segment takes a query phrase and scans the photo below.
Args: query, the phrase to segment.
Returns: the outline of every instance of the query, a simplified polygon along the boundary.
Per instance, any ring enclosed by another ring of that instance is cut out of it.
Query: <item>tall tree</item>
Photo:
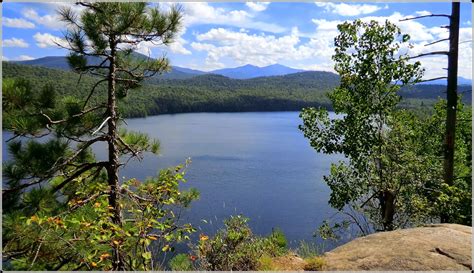
[[[454,161],[455,143],[456,121],[457,104],[458,100],[457,88],[458,66],[458,56],[459,34],[460,2],[452,2],[452,12],[450,17],[449,34],[448,72],[447,87],[447,105],[446,126],[446,130],[444,144],[445,145],[444,152],[444,180],[446,184],[452,186],[454,183]],[[449,216],[443,214],[440,221],[445,222],[449,221]]]
[[[113,214],[112,219],[115,224],[121,225],[121,212],[118,200],[119,196],[118,191],[119,146],[124,143],[118,135],[117,124],[119,120],[117,109],[117,96],[124,96],[130,88],[138,87],[139,82],[145,78],[169,69],[167,58],[156,59],[136,60],[132,54],[134,48],[139,44],[145,42],[160,42],[167,45],[171,42],[179,28],[181,20],[181,12],[174,7],[169,14],[164,14],[157,9],[148,9],[146,3],[78,3],[86,8],[79,17],[69,8],[62,9],[60,13],[62,18],[70,27],[65,36],[68,45],[65,47],[72,52],[68,59],[72,68],[81,73],[89,73],[102,78],[97,83],[107,82],[107,99],[105,117],[107,124],[107,131],[105,139],[98,141],[106,141],[108,145],[108,160],[104,166],[107,171],[108,183],[111,190],[109,197],[109,203],[113,208]],[[101,60],[100,64],[89,65],[86,57],[97,57]],[[131,152],[135,152],[131,147],[125,145]],[[93,95],[95,88],[93,88],[89,97]]]
[[[423,70],[418,62],[410,64],[407,56],[400,53],[401,46],[408,46],[409,36],[401,33],[397,26],[387,21],[382,26],[374,20],[367,23],[357,20],[352,23],[345,23],[338,25],[339,34],[335,39],[335,70],[340,74],[341,84],[329,96],[336,114],[343,114],[340,118],[330,119],[327,111],[323,109],[305,108],[300,115],[304,123],[299,127],[310,141],[311,146],[319,152],[344,154],[348,160],[331,165],[331,175],[323,177],[331,189],[330,204],[341,211],[347,205],[353,204],[360,209],[371,203],[377,208],[376,226],[382,230],[391,230],[395,227],[394,220],[396,213],[397,195],[404,184],[394,183],[393,175],[387,154],[391,146],[387,137],[391,131],[390,124],[395,120],[391,117],[400,99],[396,92],[403,86],[415,82],[421,78]]]
[[[174,6],[167,13],[145,3],[90,3],[78,2],[83,9],[79,14],[68,8],[61,9],[59,13],[68,26],[64,41],[58,44],[71,52],[68,58],[71,68],[82,75],[89,74],[97,79],[86,98],[65,97],[57,98],[53,86],[45,86],[37,97],[33,91],[34,87],[25,80],[17,80],[4,85],[3,104],[6,114],[4,118],[5,127],[17,136],[34,138],[48,136],[46,140],[14,141],[8,146],[13,160],[5,165],[4,174],[7,178],[8,188],[4,190],[3,197],[10,201],[6,230],[7,243],[3,248],[16,259],[18,265],[26,261],[31,263],[30,269],[43,265],[48,269],[74,269],[98,267],[111,270],[155,269],[150,248],[151,241],[157,241],[162,251],[170,251],[172,241],[188,238],[185,234],[194,230],[190,225],[178,223],[179,215],[172,211],[187,206],[197,195],[195,191],[180,192],[178,186],[183,180],[182,167],[160,172],[158,177],[142,182],[135,179],[121,182],[119,178],[119,168],[126,163],[120,161],[126,156],[141,158],[141,152],[158,152],[160,143],[143,134],[119,129],[120,114],[117,107],[117,100],[126,96],[128,91],[139,87],[144,78],[169,70],[168,59],[137,58],[133,51],[142,43],[170,44],[179,30],[182,17],[180,7]],[[106,144],[108,152],[107,160],[97,161],[91,153],[91,145]],[[18,226],[26,221],[15,222],[23,217],[29,218],[22,232]],[[106,92],[107,101],[100,101],[97,92]],[[28,250],[27,243],[33,246],[35,250]],[[26,189],[34,185],[41,188]],[[43,189],[44,182],[50,185]],[[86,243],[95,244],[88,248]]]
[[[412,57],[413,58],[435,55],[447,55],[448,57],[447,77],[439,77],[435,79],[447,79],[447,98],[444,140],[443,141],[443,156],[444,160],[443,167],[444,171],[443,176],[444,182],[447,187],[451,187],[454,186],[456,178],[454,174],[455,164],[455,151],[456,129],[456,119],[458,108],[458,88],[457,84],[458,70],[459,27],[460,13],[460,2],[453,2],[452,5],[451,15],[445,14],[431,14],[402,19],[401,21],[413,20],[430,17],[445,17],[449,19],[450,24],[442,27],[449,28],[449,38],[442,39],[432,42],[426,45],[431,45],[445,41],[449,41],[449,51],[437,51],[425,53]],[[450,215],[443,212],[440,215],[441,222],[452,222],[455,218],[450,219]],[[434,79],[424,80],[427,81],[435,80]]]

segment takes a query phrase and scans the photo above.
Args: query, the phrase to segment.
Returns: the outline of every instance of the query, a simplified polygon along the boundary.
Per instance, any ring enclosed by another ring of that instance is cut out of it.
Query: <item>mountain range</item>
[[[240,67],[221,69],[207,72],[193,69],[176,66],[172,66],[171,72],[158,76],[163,79],[185,79],[194,77],[199,75],[210,74],[215,74],[224,76],[235,79],[246,79],[269,76],[278,76],[301,72],[304,72],[305,70],[291,68],[280,64],[275,64],[263,67],[260,67],[248,64]],[[24,61],[13,61],[16,63],[26,65],[40,66],[50,68],[66,70],[70,69],[66,57],[62,56],[48,56],[46,57]],[[87,63],[94,64],[99,64],[101,59],[90,57]],[[139,53],[133,53],[139,58],[146,58],[146,56]]]
[[[200,75],[213,74],[221,75],[233,79],[247,79],[272,76],[282,76],[302,72],[306,72],[306,70],[297,69],[278,64],[261,67],[248,64],[239,67],[219,69],[207,72],[193,69],[176,66],[172,66],[171,71],[158,76],[157,79],[189,79]],[[41,66],[44,67],[65,70],[70,70],[66,56],[48,56],[32,60],[22,61],[12,61],[12,62],[25,65]],[[432,81],[419,83],[423,85],[447,85],[446,79]],[[472,85],[472,80],[461,77],[458,77],[458,85]],[[97,57],[89,57],[88,63],[93,64],[99,64],[101,60]],[[140,53],[134,52],[135,58],[148,58],[148,57]]]

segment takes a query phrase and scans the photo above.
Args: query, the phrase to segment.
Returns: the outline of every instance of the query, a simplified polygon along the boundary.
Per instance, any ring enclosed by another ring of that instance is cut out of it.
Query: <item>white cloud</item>
[[[33,9],[30,8],[28,9],[23,10],[23,16],[35,22],[36,23],[44,26],[51,29],[57,30],[66,28],[66,24],[60,20],[60,17],[56,14],[52,15],[48,14],[48,15],[41,16]]]
[[[281,33],[287,30],[286,28],[276,24],[259,21],[255,19],[255,14],[242,10],[235,10],[229,11],[223,8],[217,8],[205,2],[184,2],[181,4],[184,8],[184,22],[185,26],[188,26],[200,24],[207,24],[231,26],[241,28],[255,29],[258,30],[275,33]]]
[[[58,43],[63,46],[66,46],[65,41],[59,37],[53,35],[49,33],[41,33],[37,32],[33,37],[36,41],[36,45],[41,48],[54,47],[58,47],[57,43]]]
[[[5,57],[7,56],[2,56],[2,60],[5,61],[9,61],[9,58]]]
[[[3,47],[16,47],[25,48],[29,47],[29,44],[27,43],[22,39],[14,38],[10,38],[12,39],[7,39],[3,40]]]
[[[246,6],[253,10],[253,11],[260,12],[266,10],[270,2],[246,2]]]
[[[433,13],[425,10],[421,11],[418,11],[414,13],[418,16],[424,16],[432,14]]]
[[[186,28],[182,28],[176,36],[173,42],[167,46],[160,43],[156,43],[151,41],[145,42],[141,42],[134,50],[142,54],[152,57],[158,57],[153,54],[153,49],[156,48],[160,49],[165,52],[169,52],[184,55],[189,55],[193,53],[184,47],[188,42],[182,37],[186,31]]]
[[[15,28],[23,28],[28,29],[35,28],[35,24],[33,24],[33,23],[21,18],[13,18],[3,17],[2,22],[3,20],[3,26]]]
[[[184,44],[188,42],[181,38],[177,38],[179,39],[172,43],[168,46],[162,45],[158,45],[152,42],[143,42],[139,44],[138,45],[135,50],[136,51],[142,54],[153,57],[156,57],[153,51],[154,48],[158,48],[165,52],[168,51],[176,54],[189,55],[193,53],[184,47]]]
[[[32,60],[35,58],[27,55],[19,55],[21,56],[17,57],[17,60],[23,61]]]
[[[314,47],[311,41],[302,45],[299,36],[299,32],[297,28],[293,28],[290,34],[278,36],[262,34],[252,34],[220,28],[214,28],[205,33],[196,35],[197,42],[191,43],[191,47],[197,51],[202,51],[207,53],[205,69],[216,69],[223,66],[223,61],[230,58],[239,65],[248,64],[263,66],[285,61],[290,60],[304,60],[310,58],[318,59],[320,54]]]
[[[323,8],[327,11],[333,13],[343,16],[356,16],[370,14],[382,9],[382,7],[376,5],[364,4],[355,4],[337,3],[339,4],[328,2],[320,3],[316,2],[315,4],[319,7]],[[386,5],[384,8],[388,8]]]
[[[400,22],[399,20],[405,18],[414,16],[412,15],[403,15],[398,12],[396,12],[387,17],[370,16],[361,18],[362,21],[366,22],[373,20],[383,24],[387,19],[401,28],[402,33],[406,33],[410,35],[413,48],[401,48],[402,52],[414,56],[431,51],[448,50],[448,41],[435,44],[431,46],[425,46],[426,44],[443,38],[447,38],[449,34],[448,30],[437,27],[428,27],[419,22],[413,20]],[[312,19],[316,27],[315,32],[305,36],[312,38],[308,44],[312,46],[311,47],[319,52],[320,59],[312,65],[301,66],[295,65],[296,68],[311,69],[317,69],[321,63],[329,67],[333,67],[333,62],[330,57],[334,54],[334,37],[338,35],[337,25],[343,22],[338,20]],[[425,57],[417,59],[426,70],[424,79],[433,78],[447,75],[444,69],[447,65],[447,58],[444,56],[434,56],[430,57]],[[467,78],[472,78],[472,43],[460,44],[459,51],[459,76]],[[472,40],[472,30],[470,27],[460,28],[460,41],[465,41]],[[418,12],[415,14],[424,14],[424,12]]]

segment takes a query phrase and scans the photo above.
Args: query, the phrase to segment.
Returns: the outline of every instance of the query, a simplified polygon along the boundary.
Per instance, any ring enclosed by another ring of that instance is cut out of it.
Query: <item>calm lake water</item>
[[[276,227],[281,228],[294,248],[300,240],[314,241],[312,234],[321,223],[336,212],[327,205],[330,191],[323,181],[323,175],[329,173],[330,163],[343,159],[342,155],[327,155],[316,153],[311,147],[297,126],[301,123],[297,112],[260,112],[258,113],[197,113],[166,115],[127,120],[127,129],[144,132],[160,140],[162,148],[160,156],[148,155],[141,161],[131,161],[121,172],[120,177],[143,179],[156,174],[157,170],[183,163],[188,156],[193,160],[187,172],[188,183],[184,186],[197,188],[201,196],[184,215],[184,219],[191,222],[201,230],[197,232],[211,234],[221,227],[223,220],[231,215],[242,214],[250,218],[250,225],[255,233],[263,235],[269,234]],[[99,158],[105,158],[105,148],[94,147]],[[4,141],[10,134],[4,131],[3,136]],[[3,160],[7,160],[8,156],[4,151]],[[208,220],[207,225],[202,219]]]

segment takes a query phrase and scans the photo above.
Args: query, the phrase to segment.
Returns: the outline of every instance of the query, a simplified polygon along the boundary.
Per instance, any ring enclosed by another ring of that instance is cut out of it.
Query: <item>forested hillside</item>
[[[140,89],[131,91],[125,99],[120,102],[122,114],[126,117],[139,117],[167,113],[200,112],[229,112],[252,111],[298,111],[307,106],[322,106],[330,109],[330,105],[326,94],[339,84],[339,78],[336,74],[328,72],[301,72],[282,76],[262,77],[244,80],[232,79],[219,75],[207,74],[185,79],[174,79],[150,78]],[[79,82],[79,75],[69,71],[36,66],[22,65],[3,61],[3,78],[22,78],[29,79],[38,90],[47,83],[54,83],[59,94],[86,97],[95,82],[90,76],[83,76]],[[437,85],[418,85],[401,90],[400,95],[405,98],[402,103],[402,107],[416,108],[433,104],[438,97],[444,97],[445,86]],[[460,93],[466,93],[463,99],[468,104],[471,100],[470,86],[460,86]],[[105,96],[105,85],[100,87],[92,99]]]

